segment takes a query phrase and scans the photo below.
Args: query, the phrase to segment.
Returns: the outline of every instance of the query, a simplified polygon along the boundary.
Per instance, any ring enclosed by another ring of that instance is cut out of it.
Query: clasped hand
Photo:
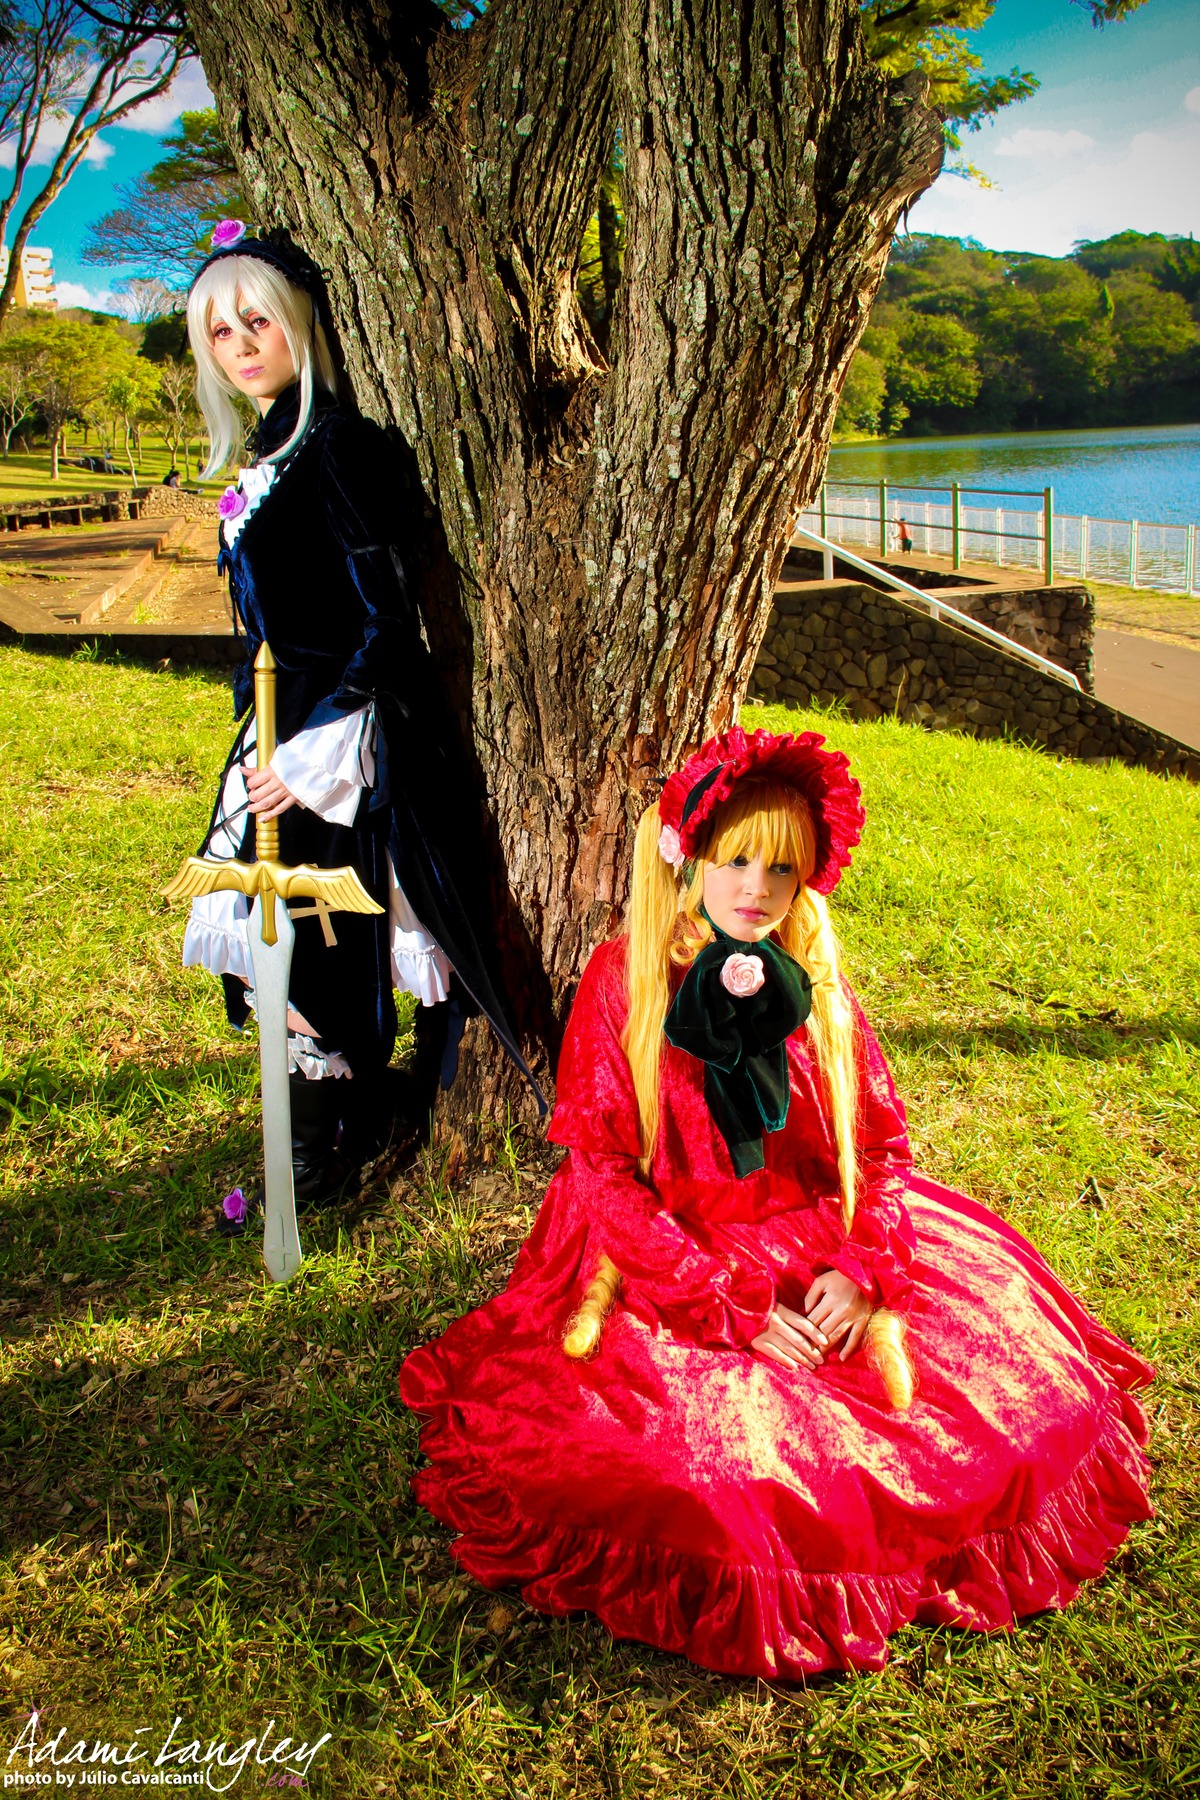
[[[275,818],[299,803],[268,764],[264,770],[243,765],[243,771],[248,791],[250,812],[265,820]]]
[[[777,1306],[765,1331],[752,1340],[752,1348],[788,1369],[816,1370],[840,1343],[840,1360],[846,1361],[862,1343],[873,1308],[870,1300],[849,1277],[831,1270],[817,1276],[804,1297],[804,1313],[798,1313],[787,1307]]]

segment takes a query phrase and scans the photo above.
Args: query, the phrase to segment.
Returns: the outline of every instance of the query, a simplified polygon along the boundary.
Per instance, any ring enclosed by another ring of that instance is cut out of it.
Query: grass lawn
[[[1138,589],[1088,581],[1096,601],[1096,623],[1098,627],[1136,632],[1176,642],[1185,647],[1200,648],[1200,597]]]
[[[36,448],[28,453],[12,452],[8,459],[0,458],[0,505],[54,499],[80,494],[159,484],[172,466],[162,439],[153,431],[143,430],[143,456],[136,458],[137,480],[133,481],[119,444],[111,451],[116,473],[100,474],[76,466],[74,459],[87,455],[101,455],[101,446],[93,430],[86,445],[80,430],[71,430],[67,450],[61,457],[58,482],[51,480],[49,448]],[[198,439],[192,447],[190,486],[197,486],[201,446]],[[205,491],[218,492],[223,483],[208,483]],[[181,456],[177,463],[183,479],[184,464]]]
[[[157,895],[201,834],[231,727],[227,687],[214,676],[0,651],[2,1026],[0,1476],[6,1546],[0,1569],[0,1649],[8,1749],[36,1705],[42,1733],[157,1745],[181,1715],[177,1741],[332,1734],[309,1768],[308,1791],[345,1800],[371,1796],[738,1796],[738,1800],[1030,1796],[1156,1800],[1200,1788],[1200,1547],[1197,1543],[1200,994],[1200,790],[1123,768],[1069,765],[1005,744],[829,718],[829,737],[853,755],[871,809],[867,840],[838,897],[848,965],[893,1059],[925,1170],[984,1199],[1036,1239],[1065,1278],[1161,1369],[1150,1395],[1158,1514],[1069,1612],[1031,1620],[1009,1638],[908,1629],[885,1673],[784,1688],[722,1679],[631,1643],[615,1645],[588,1619],[552,1622],[457,1577],[445,1537],[408,1497],[416,1430],[395,1397],[401,1355],[500,1282],[540,1198],[533,1160],[513,1156],[450,1189],[433,1168],[305,1231],[310,1262],[289,1289],[265,1286],[255,1248],[209,1235],[210,1207],[252,1163],[257,1129],[253,1046],[226,1032],[215,983],[177,967],[182,921]],[[753,721],[795,728],[797,714],[756,708]],[[250,1766],[235,1793],[263,1784],[268,1770]]]

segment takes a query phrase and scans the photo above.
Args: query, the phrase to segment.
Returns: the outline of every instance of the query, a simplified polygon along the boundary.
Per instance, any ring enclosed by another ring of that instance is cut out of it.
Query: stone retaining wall
[[[107,490],[9,504],[0,507],[0,531],[40,526],[47,528],[97,522],[127,521],[134,517],[145,519],[185,515],[195,518],[217,518],[217,499],[183,488],[153,487]]]
[[[1086,585],[1006,588],[977,585],[977,581],[941,570],[923,569],[920,564],[893,559],[877,565],[922,590],[934,591],[949,604],[1075,674],[1089,693],[1093,688],[1094,599]],[[791,573],[810,579],[821,570],[821,553],[796,547],[790,550],[783,566],[783,581]],[[895,596],[895,590],[873,587],[860,573],[835,558],[834,572],[868,591]]]
[[[837,582],[817,588],[782,588],[778,593],[750,689],[751,696],[798,706],[842,700],[856,718],[875,718],[886,712],[932,729],[955,728],[986,739],[1009,735],[1091,762],[1113,758],[1200,780],[1200,754],[964,631],[929,617],[914,604],[856,582]]]
[[[184,488],[172,489],[160,485],[123,494],[122,498],[128,503],[130,499],[136,501],[139,518],[144,519],[178,515],[188,515],[194,518],[217,518],[217,502],[215,497],[204,496]]]

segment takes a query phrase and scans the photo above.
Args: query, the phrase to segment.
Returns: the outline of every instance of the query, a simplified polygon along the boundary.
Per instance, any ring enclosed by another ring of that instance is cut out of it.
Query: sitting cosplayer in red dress
[[[1026,1240],[983,1206],[912,1171],[902,1106],[871,1030],[840,974],[826,900],[862,831],[858,784],[817,736],[731,732],[711,742],[674,777],[639,826],[628,934],[595,952],[580,983],[563,1048],[551,1137],[568,1149],[505,1291],[406,1359],[401,1397],[426,1421],[416,1496],[459,1534],[454,1554],[486,1586],[518,1585],[529,1603],[555,1614],[586,1608],[612,1630],[732,1674],[799,1679],[831,1668],[882,1666],[890,1633],[911,1622],[990,1630],[1071,1601],[1083,1579],[1097,1575],[1133,1521],[1149,1517],[1144,1415],[1130,1391],[1150,1381],[1150,1366],[1088,1314]]]

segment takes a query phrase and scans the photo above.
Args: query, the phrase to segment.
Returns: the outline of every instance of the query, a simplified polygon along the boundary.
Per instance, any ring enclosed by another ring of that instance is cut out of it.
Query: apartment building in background
[[[53,268],[53,251],[26,244],[21,254],[21,265],[13,300],[16,308],[54,308],[58,305]],[[6,245],[0,248],[0,286],[7,277],[11,253]]]

